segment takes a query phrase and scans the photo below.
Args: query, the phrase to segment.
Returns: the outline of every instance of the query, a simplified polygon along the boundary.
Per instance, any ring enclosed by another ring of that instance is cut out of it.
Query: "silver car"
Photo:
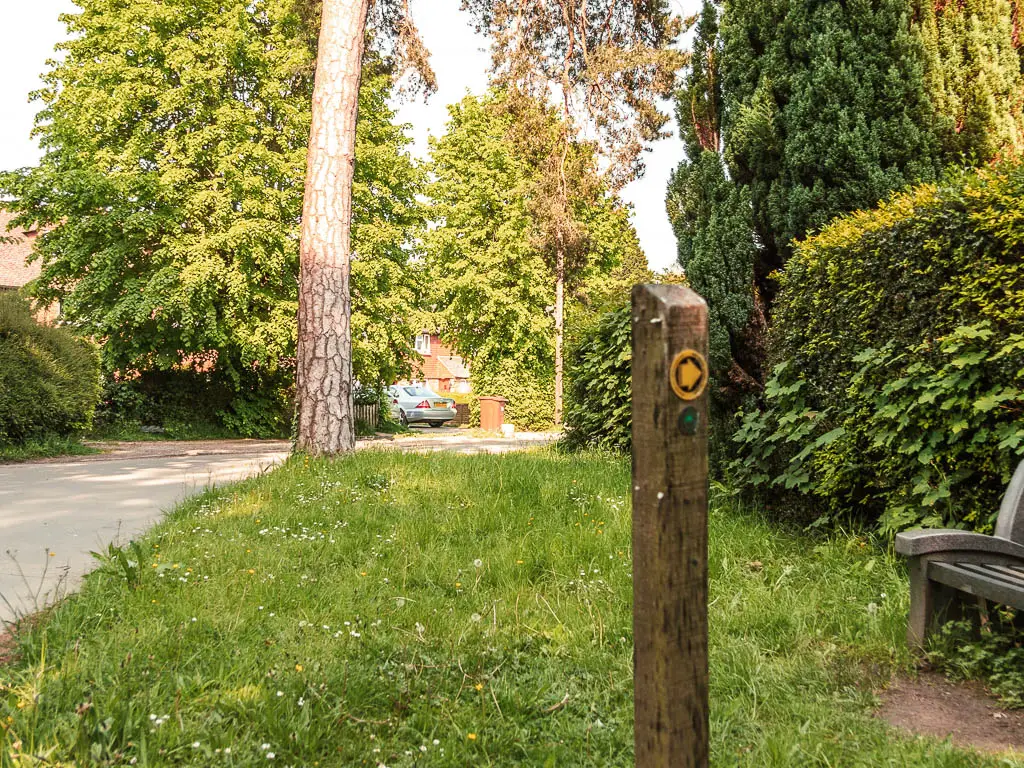
[[[395,385],[388,388],[391,415],[404,425],[427,422],[431,427],[437,428],[456,417],[455,401],[442,397],[423,385]]]

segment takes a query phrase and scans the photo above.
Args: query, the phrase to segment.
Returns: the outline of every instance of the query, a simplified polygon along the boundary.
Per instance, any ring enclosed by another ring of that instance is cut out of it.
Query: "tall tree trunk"
[[[556,426],[560,426],[562,422],[563,406],[563,373],[564,303],[565,265],[565,252],[560,246],[556,256],[555,338],[555,388],[554,421]]]
[[[355,430],[352,398],[351,311],[349,284],[352,195],[358,104],[366,18],[370,0],[324,0],[312,108],[312,125],[308,151],[301,240],[297,359],[297,449],[316,454],[333,454],[355,449]]]

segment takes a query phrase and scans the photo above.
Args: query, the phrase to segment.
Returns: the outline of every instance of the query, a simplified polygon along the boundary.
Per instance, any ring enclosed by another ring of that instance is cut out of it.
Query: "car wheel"
[[[401,425],[407,427],[409,424],[407,416],[403,409],[400,412],[400,421]]]
[[[434,422],[430,422],[430,427],[435,428],[439,428],[443,426],[443,422],[439,422],[435,421]]]

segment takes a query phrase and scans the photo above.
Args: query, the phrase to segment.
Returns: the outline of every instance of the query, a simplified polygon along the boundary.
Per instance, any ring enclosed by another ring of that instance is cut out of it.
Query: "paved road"
[[[0,596],[0,620],[10,620],[15,612],[30,610],[53,598],[55,589],[70,587],[96,563],[88,552],[102,549],[115,538],[126,540],[148,527],[184,497],[213,484],[242,479],[269,468],[287,456],[287,443],[283,447],[250,445],[248,453],[186,455],[63,462],[36,463],[0,466]]]
[[[289,443],[280,441],[210,441],[199,443],[160,442],[105,445],[105,454],[69,459],[0,466],[0,623],[52,600],[55,592],[74,587],[81,576],[96,564],[88,551],[104,549],[111,540],[127,540],[147,528],[183,498],[209,486],[238,480],[270,469],[288,455]],[[421,452],[441,450],[463,453],[498,453],[551,442],[552,435],[521,435],[514,439],[469,436],[465,430],[439,429],[390,440],[359,441],[359,448],[380,448]]]

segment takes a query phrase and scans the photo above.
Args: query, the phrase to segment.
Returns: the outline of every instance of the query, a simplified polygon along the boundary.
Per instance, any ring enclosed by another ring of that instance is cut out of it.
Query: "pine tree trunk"
[[[564,308],[565,258],[564,252],[560,247],[556,256],[555,340],[555,388],[554,421],[556,426],[560,426],[562,422],[563,404],[563,366]]]
[[[315,454],[333,454],[355,449],[355,430],[352,398],[351,311],[349,282],[352,194],[358,101],[364,42],[364,32],[369,0],[324,0],[312,108],[312,123],[304,194],[299,292],[296,399],[297,417],[297,449]]]

